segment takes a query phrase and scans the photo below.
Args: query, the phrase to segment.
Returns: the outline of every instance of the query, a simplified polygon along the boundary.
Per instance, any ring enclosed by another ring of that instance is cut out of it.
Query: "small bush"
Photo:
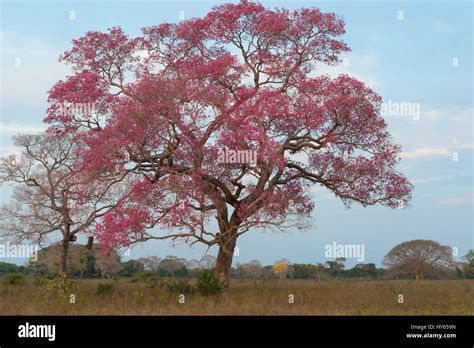
[[[156,272],[152,271],[140,271],[135,274],[133,280],[135,282],[145,282],[148,287],[152,287],[156,286],[158,279]]]
[[[165,286],[172,292],[174,292],[180,294],[190,294],[196,291],[195,290],[195,289],[188,278],[179,278],[177,279],[172,279],[168,280],[165,282]]]
[[[102,295],[111,293],[114,289],[113,284],[107,283],[100,283],[97,285],[96,292],[98,295]]]
[[[4,276],[3,281],[4,284],[13,285],[23,285],[27,283],[27,279],[25,275],[21,273],[9,273]]]
[[[34,279],[34,284],[38,286],[45,285],[48,281],[48,279],[46,277],[42,276],[36,276]]]
[[[68,302],[70,294],[77,291],[78,282],[72,280],[58,276],[48,280],[44,289],[45,295],[44,293],[45,300],[53,299],[53,298],[57,299],[58,298]]]
[[[212,269],[210,270],[204,270],[198,271],[197,288],[200,293],[205,296],[216,295],[220,294],[223,290],[223,285],[220,280],[216,270]]]

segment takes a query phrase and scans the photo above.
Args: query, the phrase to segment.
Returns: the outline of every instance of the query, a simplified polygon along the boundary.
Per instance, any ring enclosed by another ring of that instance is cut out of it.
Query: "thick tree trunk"
[[[236,238],[233,235],[232,239],[227,241],[220,244],[216,262],[216,268],[220,279],[226,288],[228,288],[230,284],[230,275],[236,242]]]
[[[93,236],[89,236],[88,239],[88,243],[87,241],[86,247],[87,249],[92,250],[93,242],[94,242],[94,238]]]
[[[63,240],[62,245],[60,259],[60,266],[59,273],[60,277],[65,278],[67,277],[67,259],[69,244],[69,240]]]
[[[235,210],[228,224],[220,222],[219,227],[221,233],[219,239],[219,249],[216,262],[216,268],[219,277],[225,288],[229,288],[230,282],[230,277],[231,269],[239,228],[241,222],[236,213]],[[227,210],[222,208],[223,214],[222,221],[227,221]]]

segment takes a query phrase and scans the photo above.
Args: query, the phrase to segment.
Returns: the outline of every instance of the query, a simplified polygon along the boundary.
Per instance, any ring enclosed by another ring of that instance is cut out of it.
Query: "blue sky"
[[[269,233],[249,233],[238,240],[239,254],[233,262],[246,262],[256,259],[268,264],[284,257],[293,262],[325,262],[324,245],[336,242],[340,244],[364,244],[366,262],[380,263],[384,255],[396,244],[410,239],[432,239],[459,249],[460,256],[473,246],[473,10],[472,1],[292,1],[262,1],[266,6],[294,8],[315,6],[342,15],[346,23],[345,40],[353,51],[343,56],[345,63],[333,68],[320,66],[315,73],[341,74],[347,73],[355,76],[375,89],[387,102],[419,105],[421,113],[405,115],[389,114],[385,116],[394,139],[403,146],[402,160],[399,167],[415,185],[412,202],[408,208],[394,210],[382,207],[345,209],[341,202],[326,191],[316,189],[313,193],[316,206],[313,216],[313,226],[305,232]],[[142,27],[160,23],[179,21],[180,13],[187,18],[203,16],[217,1],[74,1],[6,1],[1,3],[1,25],[0,156],[12,153],[11,136],[18,132],[35,132],[44,127],[41,123],[46,107],[47,90],[58,80],[69,74],[68,68],[57,61],[59,54],[70,48],[71,40],[79,37],[89,30],[105,30],[112,26],[120,26],[131,36],[138,35]],[[132,249],[130,258],[152,255],[165,256],[171,254],[188,258],[200,258],[206,250],[199,247],[171,246],[166,242],[149,242]],[[0,192],[2,201],[7,201],[10,190],[4,186]],[[357,262],[350,258],[346,264],[352,265]],[[218,251],[210,249],[210,255]]]

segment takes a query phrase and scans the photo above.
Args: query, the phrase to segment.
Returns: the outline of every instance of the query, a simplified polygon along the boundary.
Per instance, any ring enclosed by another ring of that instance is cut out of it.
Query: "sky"
[[[469,1],[292,1],[261,1],[265,6],[293,9],[304,7],[317,7],[326,12],[334,12],[343,17],[346,24],[344,39],[353,51],[343,55],[341,64],[335,67],[318,66],[313,73],[335,76],[344,73],[357,77],[381,95],[387,108],[384,114],[394,141],[402,145],[401,161],[398,167],[414,185],[413,199],[408,207],[397,209],[375,206],[364,208],[356,205],[347,210],[339,199],[320,188],[311,191],[316,207],[312,217],[312,225],[308,230],[273,233],[248,232],[238,240],[239,255],[234,257],[234,264],[247,262],[256,259],[267,265],[285,257],[294,263],[326,262],[325,245],[339,244],[360,245],[364,247],[364,263],[373,262],[380,266],[384,255],[399,242],[416,239],[431,239],[454,248],[455,260],[473,248],[473,110],[473,3]],[[41,123],[47,107],[47,92],[55,82],[70,74],[70,69],[58,61],[58,55],[71,48],[71,41],[82,36],[89,30],[104,31],[113,26],[121,26],[129,36],[139,35],[142,27],[205,15],[212,7],[222,2],[212,1],[15,1],[3,0],[0,6],[0,75],[0,157],[15,152],[11,139],[13,134],[38,132],[46,127]],[[196,246],[174,245],[161,241],[154,241],[135,246],[124,259],[155,255],[162,257],[169,255],[198,259],[206,253],[216,256],[217,250]],[[1,202],[8,201],[12,189],[5,185],[0,190]],[[21,263],[25,260],[0,257],[0,261]],[[349,267],[360,261],[349,257],[346,263]],[[402,112],[395,110],[401,105],[409,107]]]

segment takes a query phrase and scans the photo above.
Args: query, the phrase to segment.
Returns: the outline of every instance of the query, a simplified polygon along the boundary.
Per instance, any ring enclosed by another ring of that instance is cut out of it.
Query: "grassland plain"
[[[208,297],[195,293],[185,294],[184,303],[179,302],[179,294],[171,291],[159,282],[155,287],[139,282],[132,282],[128,279],[104,280],[93,279],[72,281],[72,285],[64,292],[53,282],[38,284],[29,279],[27,283],[22,285],[11,285],[0,282],[0,315],[7,315],[472,315],[474,311],[474,280],[337,280],[323,281],[301,280],[233,280],[230,290],[222,295]],[[403,303],[399,303],[399,294],[403,295]],[[294,303],[289,303],[290,295],[294,296]],[[73,297],[76,303],[70,303]]]

